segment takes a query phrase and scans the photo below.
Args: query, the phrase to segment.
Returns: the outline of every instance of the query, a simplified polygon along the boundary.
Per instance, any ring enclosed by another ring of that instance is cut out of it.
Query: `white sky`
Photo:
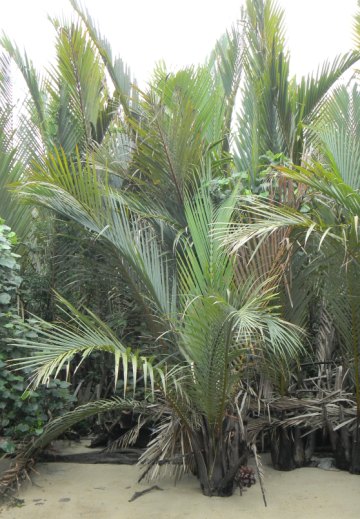
[[[241,0],[132,0],[82,0],[93,18],[98,21],[101,31],[111,43],[115,55],[119,54],[130,67],[134,76],[142,83],[148,78],[155,62],[163,58],[170,67],[177,67],[188,64],[201,62],[211,50],[217,38],[239,17]],[[285,8],[288,43],[292,58],[292,72],[298,75],[306,74],[314,69],[325,60],[350,49],[352,45],[353,16],[356,10],[357,0],[278,0],[279,4]],[[68,0],[0,0],[0,31],[4,30],[20,47],[25,47],[29,55],[40,69],[46,66],[53,56],[53,45],[54,31],[51,24],[47,19],[47,15],[70,15],[72,10]]]

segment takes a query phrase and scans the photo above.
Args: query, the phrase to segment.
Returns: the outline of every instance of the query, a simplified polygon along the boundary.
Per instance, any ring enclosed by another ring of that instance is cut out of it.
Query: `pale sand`
[[[260,519],[264,518],[273,519],[331,519],[360,518],[360,477],[344,472],[314,468],[304,468],[289,472],[278,472],[265,464],[265,480],[268,503],[268,507],[264,508],[258,483],[241,496],[238,492],[229,498],[209,498],[202,495],[197,480],[192,477],[185,477],[175,486],[168,479],[156,482],[164,491],[154,490],[129,503],[128,501],[136,491],[148,488],[151,484],[140,485],[136,483],[139,472],[137,466],[72,464],[60,463],[44,463],[37,466],[38,475],[33,476],[33,485],[25,483],[18,497],[25,500],[24,506],[3,509],[0,515],[5,519],[75,519],[79,518],[100,519],[179,519],[187,518],[202,519],[240,519],[245,518]]]

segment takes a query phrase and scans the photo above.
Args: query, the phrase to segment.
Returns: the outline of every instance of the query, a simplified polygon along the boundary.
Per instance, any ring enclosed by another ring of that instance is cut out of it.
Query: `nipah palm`
[[[146,323],[147,340],[139,351],[132,351],[125,337],[119,337],[90,311],[82,313],[64,300],[59,300],[65,308],[64,322],[45,326],[40,338],[23,345],[36,353],[21,360],[20,365],[34,370],[33,384],[45,383],[74,362],[80,364],[94,351],[108,352],[114,356],[114,387],[122,377],[124,390],[111,401],[92,402],[50,423],[45,432],[25,453],[28,457],[78,420],[100,412],[136,407],[145,419],[153,416],[158,427],[142,460],[147,466],[147,476],[156,475],[161,467],[195,471],[206,495],[228,495],[232,493],[239,467],[246,462],[247,424],[251,385],[256,383],[260,372],[273,373],[269,366],[280,365],[284,373],[301,348],[298,329],[280,318],[276,304],[275,284],[245,277],[236,254],[228,256],[216,234],[219,225],[230,231],[236,200],[236,189],[219,204],[211,195],[211,180],[228,175],[233,163],[229,154],[231,121],[242,68],[242,41],[237,32],[229,33],[217,47],[208,67],[192,68],[171,75],[159,67],[149,88],[134,101],[119,61],[113,60],[107,42],[99,36],[91,20],[72,0],[86,28],[79,24],[58,28],[59,73],[53,70],[49,92],[58,123],[50,145],[40,152],[17,190],[22,197],[82,226],[117,263],[116,274],[124,280]],[[103,64],[115,90],[111,102],[107,89],[100,90],[99,73]],[[85,61],[96,68],[95,85],[87,85],[88,71]],[[70,59],[73,45],[84,54],[84,61]],[[136,401],[133,396],[134,386],[143,387],[144,399]],[[173,465],[161,463],[174,460],[182,463]],[[107,115],[114,117],[110,130]],[[74,83],[74,73],[79,74],[80,81]],[[70,134],[66,125],[73,121]]]
[[[285,44],[284,11],[272,0],[247,0],[245,16],[242,21],[243,31],[242,45],[243,79],[241,85],[241,102],[238,118],[238,127],[235,135],[234,158],[237,169],[248,174],[248,186],[253,190],[258,187],[261,180],[259,174],[263,168],[264,156],[269,150],[274,154],[282,153],[296,164],[300,164],[304,153],[309,149],[307,126],[317,118],[318,111],[337,80],[359,60],[360,55],[358,51],[353,51],[338,57],[331,63],[326,61],[315,73],[299,79],[290,76],[290,56]]]
[[[317,269],[317,290],[321,279],[321,292],[325,305],[338,339],[339,346],[345,356],[345,363],[351,370],[352,383],[349,388],[355,393],[357,405],[357,415],[348,424],[352,430],[353,442],[352,454],[348,451],[347,460],[352,472],[360,472],[359,454],[360,396],[359,329],[359,286],[360,272],[359,268],[360,252],[359,238],[360,190],[359,170],[360,158],[358,117],[360,105],[357,84],[350,90],[340,86],[327,101],[317,121],[311,127],[312,141],[317,154],[321,156],[322,162],[311,162],[307,165],[290,168],[280,168],[280,173],[297,184],[307,188],[303,196],[302,212],[290,207],[278,205],[255,198],[251,198],[245,203],[253,218],[252,222],[233,226],[233,232],[229,233],[228,225],[225,231],[225,242],[235,250],[243,245],[250,239],[262,239],[280,228],[292,228],[292,239],[300,243],[315,259],[317,254],[320,260],[313,264],[312,269]]]
[[[219,223],[230,224],[236,201],[236,192],[218,206],[212,201],[210,191],[211,165],[209,161],[195,174],[191,197],[185,190],[184,205],[186,229],[179,237],[175,255],[162,249],[161,236],[155,234],[157,226],[125,208],[120,197],[109,188],[100,184],[92,177],[92,191],[87,169],[77,164],[78,191],[55,188],[45,181],[26,185],[23,189],[32,199],[78,221],[100,240],[109,243],[136,298],[140,301],[153,337],[152,346],[134,353],[124,339],[116,337],[107,326],[90,313],[83,315],[65,302],[68,325],[51,324],[39,339],[22,345],[36,352],[18,363],[34,370],[34,384],[45,383],[72,362],[83,362],[94,350],[103,350],[114,355],[114,378],[123,377],[125,393],[111,402],[90,403],[49,425],[45,432],[28,451],[28,456],[78,419],[110,409],[139,406],[144,417],[151,415],[156,418],[156,432],[140,462],[147,464],[147,476],[157,476],[162,462],[176,459],[175,470],[195,470],[205,495],[231,495],[239,466],[246,464],[247,435],[245,418],[250,399],[245,380],[250,384],[264,361],[277,358],[285,364],[298,355],[300,347],[299,330],[280,318],[274,305],[275,293],[262,285],[239,279],[236,256],[228,256],[213,232]],[[131,399],[132,391],[139,382],[144,388],[146,401],[138,402]],[[80,199],[81,186],[86,186],[87,199]]]
[[[25,179],[31,166],[56,147],[60,147],[69,156],[75,153],[76,149],[81,151],[98,145],[103,141],[115,119],[119,123],[118,113],[122,110],[127,114],[132,106],[132,90],[129,71],[120,58],[112,59],[111,52],[99,51],[97,46],[105,44],[97,32],[93,31],[94,42],[79,18],[78,22],[68,22],[53,18],[52,22],[56,31],[56,61],[43,77],[36,70],[30,58],[23,52],[4,34],[0,37],[0,44],[4,52],[0,59],[0,96],[1,158],[0,175],[2,216],[19,234],[20,238],[25,238],[25,234],[34,228],[28,224],[31,219],[31,208],[22,206],[10,192],[13,183],[20,179]],[[22,105],[15,110],[13,104],[10,71],[10,61],[15,64],[22,77],[25,95]],[[108,82],[106,72],[111,67],[112,73]],[[6,157],[3,148],[6,144]]]

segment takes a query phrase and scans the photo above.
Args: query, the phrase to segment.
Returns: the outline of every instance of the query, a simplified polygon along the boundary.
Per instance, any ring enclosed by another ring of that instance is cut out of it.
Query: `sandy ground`
[[[360,517],[360,477],[344,472],[314,468],[305,468],[286,473],[274,471],[267,463],[264,458],[265,478],[268,507],[264,507],[258,483],[241,496],[237,493],[229,498],[209,498],[202,495],[197,480],[192,477],[185,477],[175,486],[168,479],[156,482],[164,491],[153,490],[132,502],[128,501],[136,491],[143,490],[153,484],[146,483],[142,485],[137,484],[139,469],[135,466],[108,465],[104,464],[90,465],[86,464],[46,463],[37,465],[38,474],[34,476],[32,485],[25,483],[18,497],[25,501],[21,507],[3,508],[0,514],[1,519],[75,519],[79,518],[98,519],[240,519],[245,518],[260,519],[264,518],[291,519],[343,519]]]

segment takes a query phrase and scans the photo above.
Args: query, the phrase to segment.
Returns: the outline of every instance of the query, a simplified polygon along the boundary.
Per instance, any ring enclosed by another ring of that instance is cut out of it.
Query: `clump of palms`
[[[343,423],[344,429],[336,447],[346,459],[341,461],[341,465],[349,467],[352,472],[360,472],[358,447],[360,418],[359,310],[358,290],[359,272],[359,211],[360,207],[358,166],[359,162],[359,130],[357,118],[359,111],[358,87],[354,85],[351,91],[343,86],[336,89],[323,106],[318,119],[311,127],[311,142],[323,161],[311,160],[302,166],[280,167],[279,174],[302,187],[302,211],[285,205],[266,202],[257,198],[249,198],[245,204],[252,217],[251,222],[242,226],[234,225],[232,234],[226,230],[224,240],[235,250],[243,245],[250,239],[263,239],[278,229],[291,229],[291,241],[300,243],[310,260],[308,267],[303,269],[303,283],[309,296],[320,298],[333,337],[321,345],[320,360],[327,361],[336,353],[341,355],[341,364],[350,371],[350,379],[347,383],[348,389],[355,394],[356,416]],[[330,436],[335,434],[330,426]]]
[[[195,471],[206,495],[231,495],[239,467],[246,462],[248,442],[256,436],[247,434],[248,411],[254,391],[265,379],[282,393],[288,384],[290,369],[302,348],[299,328],[281,319],[277,286],[281,276],[285,237],[275,233],[271,247],[258,240],[262,232],[252,233],[252,243],[230,255],[222,242],[234,239],[238,186],[218,200],[212,191],[213,180],[236,177],[234,163],[251,178],[245,187],[256,186],[260,155],[272,147],[274,152],[290,153],[298,160],[304,141],[304,118],[311,118],[323,97],[343,71],[357,59],[355,52],[325,69],[324,76],[298,84],[288,81],[288,64],[283,54],[283,36],[275,30],[282,18],[272,2],[248,2],[243,34],[238,27],[224,35],[205,67],[191,67],[173,74],[158,66],[150,85],[143,91],[131,85],[129,73],[120,59],[113,59],[108,43],[99,33],[90,17],[72,0],[82,22],[62,27],[57,21],[59,67],[51,72],[46,93],[40,94],[37,78],[8,40],[2,42],[23,71],[32,96],[29,109],[38,115],[23,125],[25,134],[37,137],[31,145],[31,160],[26,160],[17,191],[23,199],[83,228],[112,260],[114,284],[121,277],[145,320],[147,337],[143,347],[136,351],[89,310],[82,312],[60,297],[60,304],[65,307],[64,323],[49,325],[38,340],[22,344],[33,352],[18,364],[34,370],[33,384],[47,383],[49,378],[86,360],[96,350],[114,355],[114,388],[121,376],[125,392],[111,400],[88,403],[49,425],[44,435],[23,454],[27,458],[71,425],[97,413],[136,407],[145,419],[154,418],[158,428],[142,459],[148,476],[156,476],[161,467]],[[235,157],[231,153],[236,94],[242,89],[243,98]],[[145,393],[141,402],[131,395],[139,383]],[[73,48],[85,59],[73,60]],[[91,70],[95,70],[95,81],[88,84]],[[169,460],[181,461],[174,465],[160,464]],[[264,101],[257,106],[254,93]],[[242,221],[241,232],[249,230]],[[36,121],[37,132],[30,132]],[[217,234],[220,225],[224,236]],[[285,67],[276,66],[278,59]]]
[[[119,259],[120,267],[132,282],[134,294],[141,302],[154,342],[145,352],[134,352],[91,313],[83,315],[66,303],[70,326],[51,326],[40,341],[27,342],[24,346],[33,350],[35,354],[19,361],[19,365],[34,368],[34,384],[45,383],[71,361],[81,362],[96,350],[108,351],[114,355],[115,386],[119,375],[124,379],[124,399],[114,401],[114,406],[142,406],[145,414],[158,416],[156,433],[141,461],[148,465],[148,476],[157,475],[162,460],[182,460],[175,468],[185,470],[193,468],[200,480],[205,495],[228,495],[232,493],[237,472],[247,459],[246,414],[250,398],[245,381],[251,382],[263,363],[276,358],[286,364],[296,357],[301,346],[298,329],[280,318],[275,307],[275,292],[264,285],[240,278],[236,256],[229,257],[212,231],[219,222],[231,222],[236,200],[236,192],[220,204],[213,203],[210,191],[211,165],[208,161],[195,175],[190,196],[184,191],[184,211],[187,227],[178,238],[175,253],[168,251],[152,223],[125,208],[121,198],[109,187],[93,182],[92,201],[96,196],[98,203],[90,206],[89,189],[91,168],[78,168],[76,177],[81,185],[86,185],[87,206],[80,198],[37,181],[36,192],[30,185],[22,190],[32,189],[32,194],[64,214],[76,218],[101,240],[108,242]],[[129,402],[129,375],[131,371],[134,386],[141,379],[148,402]],[[77,419],[108,409],[109,404],[93,402],[74,413]],[[36,442],[38,446],[49,440],[46,434]],[[59,423],[59,433],[67,423],[65,416]],[[49,439],[55,429],[51,425]]]

